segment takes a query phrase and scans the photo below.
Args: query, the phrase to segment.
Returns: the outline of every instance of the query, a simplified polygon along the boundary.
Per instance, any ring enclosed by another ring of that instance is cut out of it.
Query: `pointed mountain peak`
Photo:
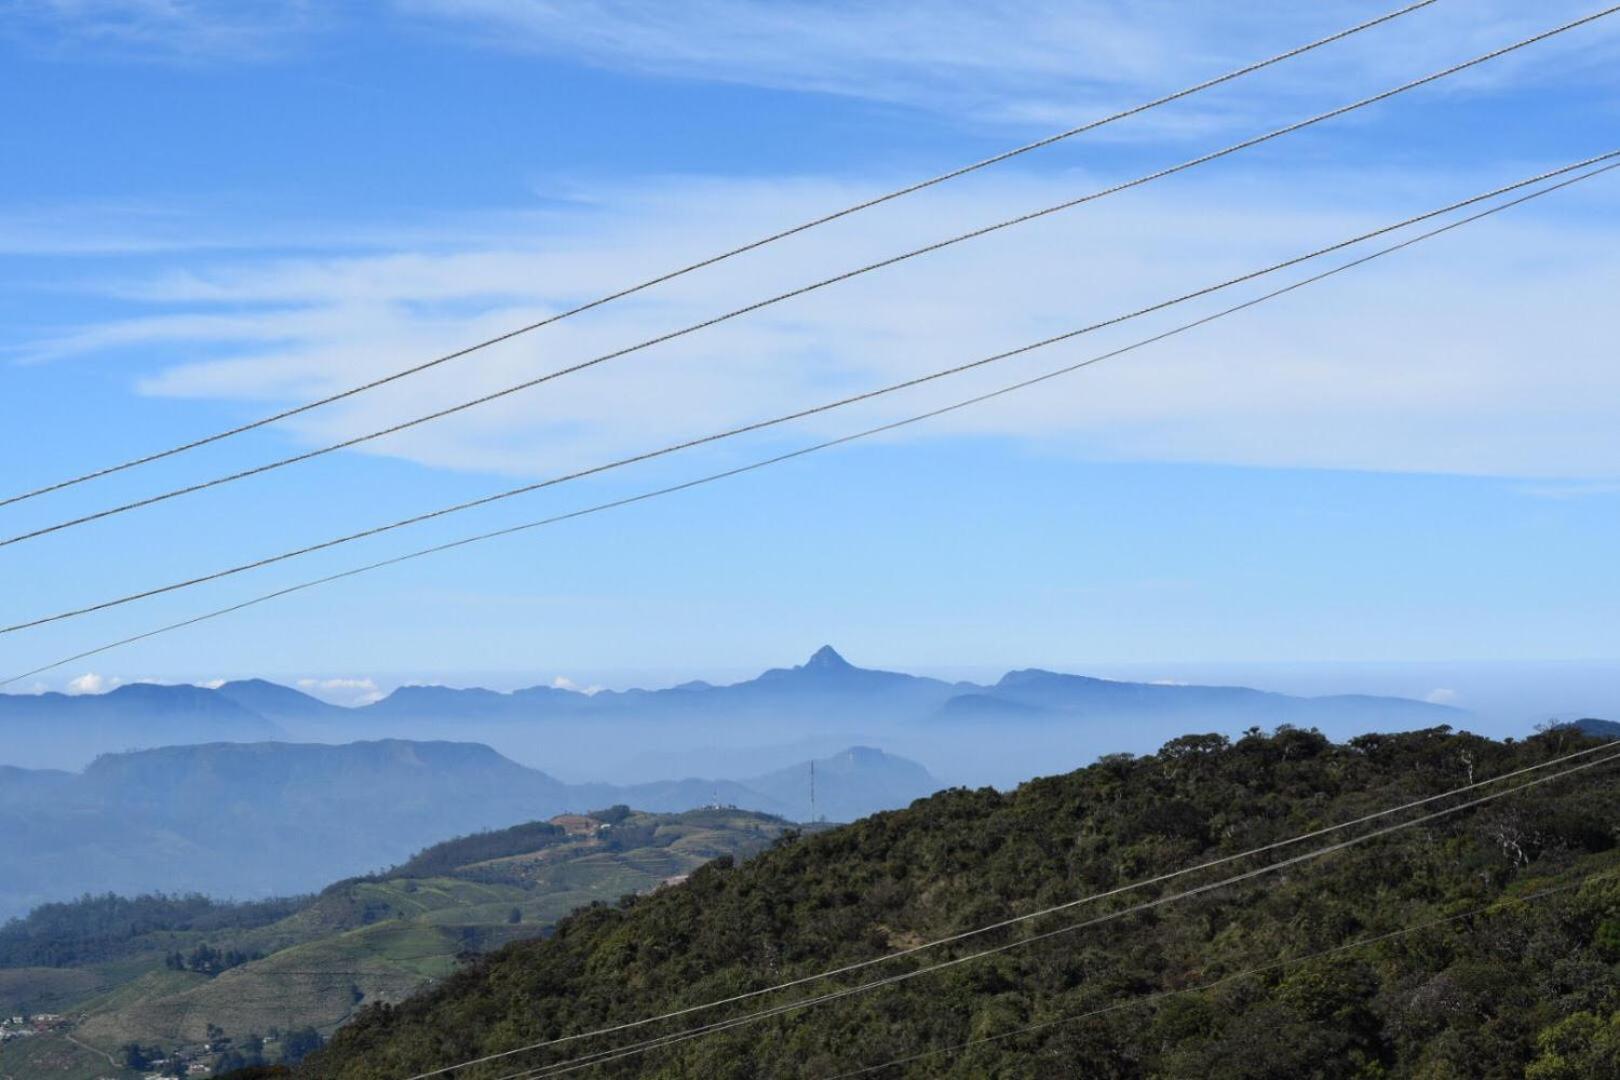
[[[813,654],[803,666],[806,670],[825,671],[836,671],[847,670],[852,667],[831,645],[824,645]]]

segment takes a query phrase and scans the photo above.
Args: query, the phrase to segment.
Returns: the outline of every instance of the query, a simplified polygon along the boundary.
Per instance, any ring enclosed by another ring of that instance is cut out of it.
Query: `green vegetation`
[[[0,969],[0,1014],[11,1015],[20,1013],[59,1012],[72,1003],[113,986],[112,977],[90,969],[25,967],[13,969]]]
[[[729,1078],[827,1076],[921,1054],[881,1076],[1112,1077],[1620,1077],[1620,872],[1613,770],[1608,765],[1256,879],[857,996],[598,1066],[591,1074]],[[1114,756],[1071,774],[1029,782],[1015,792],[956,790],[819,835],[793,839],[740,866],[721,858],[675,888],[574,914],[546,939],[513,943],[407,1001],[366,1007],[298,1075],[345,1080],[394,1077],[753,990],[1185,867],[1545,760],[1596,741],[1566,729],[1507,744],[1441,729],[1332,744],[1317,734],[1284,728],[1271,736],[1179,738],[1151,757]],[[1151,889],[862,972],[876,978],[1065,925],[1157,894]],[[626,1035],[457,1071],[457,1077],[490,1077],[631,1041]],[[1562,885],[1561,891],[1302,963],[1278,963]],[[738,1015],[731,1006],[636,1032],[643,1037]],[[846,978],[750,1002],[756,1008],[850,984]],[[1182,888],[1220,877],[1206,872],[1163,888]]]
[[[9,1041],[0,1046],[0,1075],[26,1080],[42,1077],[64,1080],[96,1080],[101,1077],[140,1075],[136,1073],[125,1073],[117,1067],[117,1060],[66,1038],[44,1036]]]
[[[429,847],[388,873],[388,877],[425,877],[441,875],[456,868],[499,857],[531,853],[567,840],[568,834],[566,830],[549,822],[530,822],[504,829],[485,832],[451,840]]]
[[[0,1001],[14,1011],[70,1013],[70,1023],[57,1031],[8,1042],[0,1050],[0,1076],[136,1075],[126,1061],[164,1060],[164,1053],[184,1048],[188,1060],[240,1068],[298,1060],[365,1003],[401,1001],[485,950],[537,935],[578,907],[654,889],[719,854],[747,856],[765,848],[789,828],[782,820],[736,809],[655,816],[617,807],[594,816],[572,815],[433,845],[390,872],[339,882],[313,897],[246,904],[221,903],[198,897],[87,897],[71,904],[52,904],[0,929],[0,950],[15,966],[0,966]]]
[[[309,897],[241,903],[219,902],[199,895],[172,896],[148,895],[130,898],[107,894],[85,897],[69,903],[49,903],[35,908],[27,917],[0,924],[0,968],[86,966],[150,952],[161,934],[216,934],[262,926],[281,920],[308,904]]]

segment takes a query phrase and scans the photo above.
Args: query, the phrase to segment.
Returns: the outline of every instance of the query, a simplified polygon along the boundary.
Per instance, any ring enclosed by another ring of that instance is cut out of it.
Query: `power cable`
[[[1037,919],[1150,886],[1324,836],[1546,768],[1554,767],[1611,747],[1612,743],[1601,744],[1367,815],[1108,890],[855,963],[763,988],[638,1020],[535,1043],[427,1073],[418,1074],[407,1080],[427,1080],[451,1069],[465,1067],[578,1040],[615,1033],[762,996],[814,982],[851,973],[917,953]]]
[[[1427,212],[1155,304],[983,358],[768,419],[735,427],[466,501],[210,573],[0,628],[0,634],[11,633],[87,614],[210,582],[323,550],[660,457],[813,416],[1044,348],[1180,304],[1324,255],[1492,197],[1620,155],[1620,151],[1613,151]]]
[[[393,425],[318,448],[38,528],[0,540],[2,547],[262,474],[329,454],[419,426],[636,352],[692,334],[773,305],[907,260],[1146,184],[1372,104],[1503,55],[1620,9],[1620,4],[1606,12],[1593,15],[1362,100],[1138,178],[1072,200],[986,226],[802,286],[701,321],[483,395]]]
[[[1551,776],[1534,779],[1502,792],[1497,792],[1382,828],[1220,880],[1149,900],[1079,922],[909,971],[680,1032],[503,1076],[498,1080],[524,1080],[567,1073],[664,1048],[704,1036],[882,988],[1088,928],[1247,881],[1465,810],[1547,783],[1558,781],[1578,772],[1620,760],[1620,753],[1576,765]]]
[[[1295,957],[1288,957],[1194,985],[1159,991],[1129,1000],[1020,1027],[956,1044],[919,1053],[836,1075],[829,1080],[844,1080],[943,1055],[953,1055],[974,1047],[1057,1026],[1076,1022],[1182,995],[1201,992],[1237,981],[1339,955],[1428,930],[1494,913],[1500,910],[1576,889],[1591,883],[1615,877],[1620,871],[1604,871],[1591,874],[1571,882],[1504,899],[1454,915],[1435,919]]]
[[[1176,335],[1288,293],[1500,211],[1612,169],[1605,166],[1375,252],[1232,307],[1112,351],[933,410],[666,487],[656,489],[572,511],[431,546],[269,592],[256,597],[67,656],[0,681],[0,688],[71,662],[238,611],[280,597],[414,559],[664,496],[732,477],[941,416],[1033,386]]]
[[[850,206],[738,246],[464,348],[313,401],[158,452],[93,471],[0,500],[2,507],[208,445],[345,399],[511,339],[817,227],[977,171],[1024,154],[1193,95],[1352,36],[1428,6],[1438,0],[1419,1],[1306,44],[1161,97]]]

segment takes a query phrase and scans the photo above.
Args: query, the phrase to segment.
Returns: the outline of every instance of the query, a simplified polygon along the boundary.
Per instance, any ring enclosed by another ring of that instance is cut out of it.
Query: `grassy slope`
[[[111,988],[115,980],[93,969],[27,967],[29,968],[0,969],[0,1014],[62,1012],[67,1006],[88,996]]]
[[[158,971],[118,991],[117,999],[86,1003],[87,1019],[78,1027],[77,1036],[94,1047],[113,1048],[131,1040],[164,1044],[203,1042],[210,1022],[238,1036],[271,1028],[332,1027],[363,1001],[398,1000],[427,981],[453,971],[461,942],[456,935],[418,921],[392,920],[289,948],[211,978],[183,975],[184,983],[158,984],[158,978],[178,974]]]
[[[40,1077],[50,1077],[54,1080],[97,1080],[102,1077],[134,1077],[139,1075],[116,1068],[103,1055],[60,1036],[48,1035],[10,1041],[0,1047],[0,1080],[33,1080]]]
[[[1153,995],[1489,904],[1504,896],[1619,869],[1614,765],[1275,875],[793,1016],[754,1024],[596,1069],[591,1075],[746,1077],[829,1075],[1126,1002],[1132,1006],[893,1069],[887,1076],[1519,1077],[1593,1076],[1575,1036],[1620,1010],[1620,882],[1612,877],[1549,898],[1201,993],[1147,1002]],[[1109,759],[1073,774],[1031,782],[1014,794],[957,790],[771,851],[739,868],[707,867],[685,884],[618,909],[596,908],[563,922],[553,938],[512,946],[401,1006],[367,1011],[304,1069],[311,1076],[359,1080],[402,1075],[754,989],[1255,846],[1546,759],[1580,743],[1560,734],[1509,745],[1430,731],[1333,746],[1303,732],[1238,741],[1179,740],[1154,757]],[[465,1072],[474,1079],[546,1062],[528,1055]],[[1565,1035],[1574,1072],[1553,1060]],[[977,947],[1014,940],[1006,931],[977,940]],[[735,1015],[724,1009],[690,1018],[698,1023]]]
[[[396,1001],[455,970],[458,956],[472,944],[484,949],[534,935],[577,908],[656,888],[663,880],[687,873],[719,854],[749,854],[765,846],[786,824],[739,811],[669,815],[632,814],[621,827],[651,833],[646,845],[613,852],[598,837],[578,836],[536,852],[485,860],[454,871],[467,877],[364,879],[335,886],[301,911],[268,926],[225,934],[153,933],[153,947],[128,959],[94,968],[0,970],[0,997],[22,998],[85,1016],[73,1034],[89,1046],[110,1052],[130,1041],[168,1045],[202,1042],[211,1023],[234,1035],[313,1026],[328,1033],[365,1003]],[[211,978],[163,968],[166,953],[187,950],[205,941],[214,947],[264,952],[266,956]],[[522,914],[519,924],[508,921],[514,907]]]

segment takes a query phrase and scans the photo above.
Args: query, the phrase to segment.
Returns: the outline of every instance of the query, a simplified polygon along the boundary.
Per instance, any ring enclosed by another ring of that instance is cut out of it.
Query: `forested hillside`
[[[289,917],[310,903],[312,897],[284,898],[237,903],[214,900],[200,895],[124,897],[106,894],[85,897],[73,902],[41,905],[24,918],[0,924],[0,969],[27,967],[76,967],[129,958],[153,951],[164,934],[224,934],[251,930]],[[0,998],[0,1005],[12,1004]]]
[[[874,1075],[1044,1077],[1580,1077],[1620,1075],[1620,902],[1615,764],[1601,766],[1245,882],[865,993],[602,1064],[591,1075],[830,1077],[909,1058]],[[1181,738],[1150,757],[1113,756],[1072,774],[1032,781],[1011,793],[960,789],[817,836],[792,839],[744,865],[710,864],[681,887],[574,915],[548,940],[513,944],[411,1001],[367,1009],[303,1067],[303,1076],[350,1079],[396,1077],[754,990],[1271,842],[1600,744],[1567,727],[1506,744],[1440,730],[1362,737],[1340,746],[1307,731]],[[455,1072],[458,1078],[506,1075],[958,956],[1266,864],[1256,858],[789,992]],[[1296,963],[1290,961],[1387,933],[1378,943]]]

